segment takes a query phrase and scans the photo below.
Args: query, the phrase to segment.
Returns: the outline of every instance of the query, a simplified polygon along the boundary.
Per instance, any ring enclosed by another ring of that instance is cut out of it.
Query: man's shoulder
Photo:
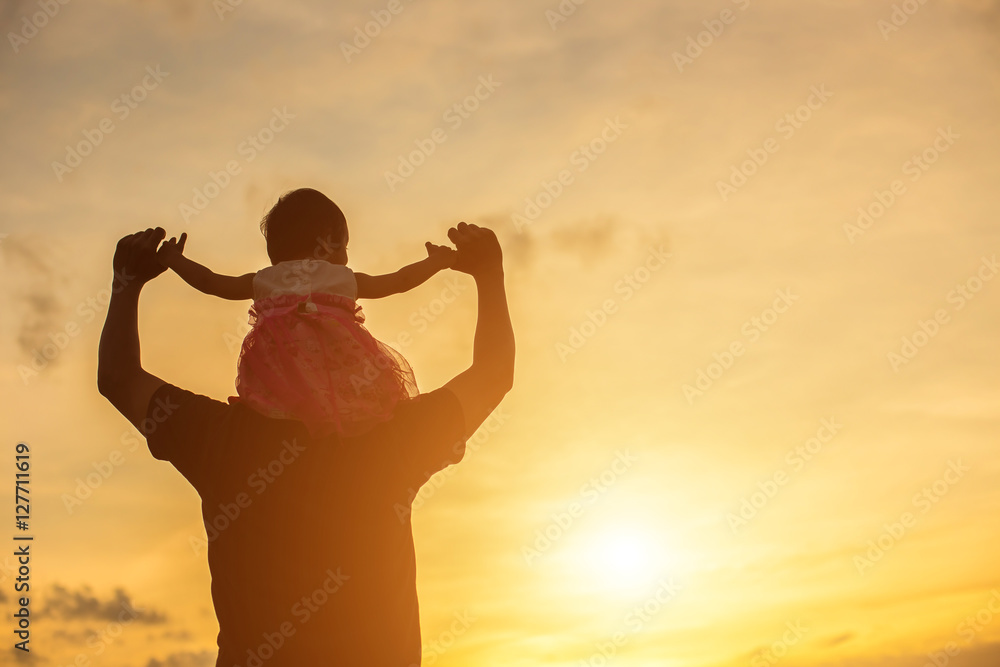
[[[462,416],[462,406],[457,396],[449,387],[443,386],[432,391],[419,394],[412,398],[400,402],[394,415],[409,415],[414,413],[435,412],[460,417]]]
[[[191,402],[199,402],[226,406],[227,403],[188,390],[165,381],[152,394],[148,405],[146,417],[156,423],[161,423],[177,412],[181,407]]]
[[[167,458],[165,449],[169,441],[181,439],[190,439],[195,432],[208,430],[213,423],[219,423],[232,414],[234,406],[198,393],[165,382],[152,393],[147,408],[142,430],[152,453],[158,458]]]
[[[414,459],[423,461],[422,465],[431,465],[435,471],[448,464],[460,462],[465,452],[465,421],[460,400],[449,388],[443,387],[403,401],[398,405],[391,420],[385,425],[389,432],[384,432],[401,447],[400,451],[408,466]]]

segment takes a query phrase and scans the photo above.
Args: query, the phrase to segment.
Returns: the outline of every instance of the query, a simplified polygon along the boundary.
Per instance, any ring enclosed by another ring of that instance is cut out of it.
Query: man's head
[[[347,264],[346,248],[348,233],[346,219],[340,208],[330,199],[318,191],[310,188],[302,188],[285,193],[263,218],[260,227],[267,243],[267,251],[272,264],[290,260],[321,258],[336,263]]]

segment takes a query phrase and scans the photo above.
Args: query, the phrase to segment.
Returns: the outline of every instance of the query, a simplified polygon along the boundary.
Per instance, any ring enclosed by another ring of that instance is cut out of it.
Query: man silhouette
[[[465,443],[513,386],[514,341],[505,293],[501,248],[493,231],[461,222],[447,233],[459,253],[455,269],[472,275],[478,290],[478,315],[471,366],[438,389],[399,404],[390,419],[360,437],[311,439],[301,422],[266,418],[241,404],[227,404],[181,389],[147,372],[141,365],[137,319],[139,295],[144,284],[164,272],[154,253],[166,234],[162,228],[150,229],[120,239],[113,259],[115,287],[99,347],[98,389],[145,437],[153,457],[171,462],[199,493],[206,527],[213,600],[220,627],[218,667],[270,667],[328,665],[359,667],[409,667],[420,664],[421,646],[415,578],[416,565],[409,511],[413,492],[438,471],[463,459]]]

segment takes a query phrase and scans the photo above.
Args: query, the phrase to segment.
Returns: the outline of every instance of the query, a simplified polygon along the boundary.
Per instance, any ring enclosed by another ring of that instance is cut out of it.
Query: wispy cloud
[[[216,660],[216,653],[211,651],[191,652],[190,651],[173,653],[162,659],[152,658],[147,662],[145,667],[214,667]]]
[[[89,586],[76,590],[72,590],[56,583],[45,599],[38,614],[40,618],[49,617],[65,621],[92,620],[96,621],[119,622],[126,620],[142,624],[156,625],[167,622],[167,616],[160,611],[138,607],[129,595],[121,588],[115,590],[110,598],[102,599],[97,597]]]
[[[0,246],[0,252],[6,272],[5,286],[8,297],[13,300],[13,316],[19,320],[17,342],[23,354],[30,356],[37,354],[40,348],[49,342],[48,336],[62,326],[65,313],[61,295],[66,291],[67,279],[52,265],[51,254],[43,242],[36,238],[21,238],[9,235]]]

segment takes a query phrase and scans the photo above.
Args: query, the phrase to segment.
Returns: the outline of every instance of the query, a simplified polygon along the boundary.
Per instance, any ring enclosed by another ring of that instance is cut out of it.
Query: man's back
[[[201,494],[207,535],[213,597],[220,625],[218,665],[380,665],[406,667],[420,662],[420,635],[415,580],[415,560],[408,507],[417,490],[432,474],[463,457],[465,427],[459,402],[449,390],[441,389],[400,405],[391,420],[362,437],[337,441],[335,437],[313,441],[298,422],[268,419],[239,404],[229,405],[166,384],[154,394],[150,412],[157,405],[178,405],[147,439],[153,456],[172,462]]]

